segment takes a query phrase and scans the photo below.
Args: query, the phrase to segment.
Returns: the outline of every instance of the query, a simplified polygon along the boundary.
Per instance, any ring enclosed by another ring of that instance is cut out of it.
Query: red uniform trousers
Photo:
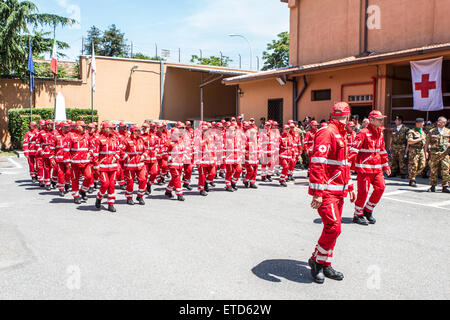
[[[258,169],[258,164],[247,164],[245,165],[246,169],[246,175],[244,181],[244,182],[248,182],[252,185],[256,184],[257,173]]]
[[[43,172],[43,181],[46,186],[50,186],[51,184],[51,171],[53,167],[51,164],[51,160],[47,158],[42,158],[42,162],[43,166],[42,170]]]
[[[231,187],[233,183],[234,185],[238,182],[241,175],[243,169],[241,164],[227,164],[226,167],[226,175],[225,179],[226,187]]]
[[[80,196],[79,191],[80,189],[79,184],[79,180],[82,175],[84,178],[83,183],[80,191],[87,192],[92,183],[93,179],[92,165],[89,164],[85,166],[72,165],[72,194],[75,199],[79,198]]]
[[[375,207],[380,201],[386,187],[384,176],[382,171],[377,173],[357,173],[357,185],[358,187],[357,198],[355,202],[355,216],[363,216],[365,211],[372,213]],[[374,190],[367,203],[366,202],[371,184]]]
[[[68,167],[66,163],[62,162],[58,162],[60,163],[57,163],[58,167],[58,187],[59,191],[64,191],[65,189],[65,185],[70,185],[71,177],[71,171]]]
[[[325,266],[331,266],[333,256],[333,252],[338,238],[341,233],[341,220],[344,202],[344,198],[337,196],[324,196],[322,206],[317,210],[320,216],[324,225],[322,233],[312,257],[315,262]]]
[[[280,158],[280,164],[282,168],[281,174],[280,177],[280,182],[284,181],[288,181],[287,180],[288,175],[290,175],[290,169],[293,167],[295,167],[295,163],[292,158]]]
[[[154,184],[159,174],[159,169],[158,162],[157,161],[150,163],[146,163],[146,166],[148,175],[148,179],[147,184],[151,186],[152,185]]]
[[[116,179],[117,175],[117,171],[100,171],[100,182],[101,184],[100,189],[97,195],[97,200],[101,200],[100,201],[104,198],[105,194],[108,194],[108,205],[114,205],[116,200],[115,189]]]
[[[216,165],[211,165],[209,166],[199,166],[198,168],[199,174],[198,187],[199,191],[204,191],[206,182],[210,183],[213,182],[217,172],[217,168]]]
[[[36,159],[35,155],[29,155],[27,158],[29,167],[29,171],[31,178],[35,178],[37,177],[36,164]]]
[[[134,183],[135,178],[137,177],[138,181],[139,191],[138,189],[137,197],[142,198],[146,195],[145,194],[148,178],[147,180],[147,168],[144,164],[141,169],[135,170],[130,170],[126,169],[125,171],[126,185],[126,190],[125,195],[127,199],[127,200],[131,200],[133,195]]]
[[[124,186],[126,184],[125,177],[124,161],[119,161],[118,166],[117,177],[116,175],[118,185],[120,186]]]
[[[158,159],[159,175],[159,181],[161,181],[166,175],[169,170],[168,161],[167,159],[161,158],[163,159]]]
[[[182,167],[169,166],[170,173],[171,175],[171,179],[166,189],[166,191],[171,193],[175,190],[177,196],[181,196],[183,195],[183,191],[181,182],[182,176]]]
[[[43,160],[42,156],[36,156],[35,159],[36,162],[35,162],[37,174],[37,176],[39,183],[44,183],[44,169]]]
[[[58,176],[59,171],[59,167],[57,162],[55,161],[54,167],[53,165],[52,168],[52,183],[56,184],[57,182],[58,184],[58,180],[59,174]]]
[[[185,185],[189,185],[191,181],[193,170],[193,165],[191,164],[184,164],[183,177],[183,182]]]

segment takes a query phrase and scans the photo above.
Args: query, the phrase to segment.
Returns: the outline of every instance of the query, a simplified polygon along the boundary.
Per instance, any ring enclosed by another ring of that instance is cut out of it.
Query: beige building
[[[119,120],[142,123],[147,119],[164,120],[197,120],[203,118],[208,120],[219,119],[236,115],[238,102],[236,86],[226,86],[220,81],[228,77],[251,73],[246,71],[212,66],[190,65],[143,60],[101,57],[96,57],[97,70],[96,79],[96,89],[94,99],[94,108],[98,110],[100,121],[107,120]],[[16,79],[0,79],[0,142],[2,146],[8,148],[10,143],[10,138],[8,130],[8,109],[13,108],[30,108],[30,97],[28,84]],[[80,61],[80,79],[57,79],[57,92],[61,92],[65,98],[66,108],[91,108],[91,91],[90,56],[81,56]],[[54,108],[54,81],[50,79],[35,79],[34,108]]]
[[[397,115],[402,115],[411,125],[418,116],[432,121],[439,115],[450,117],[450,20],[446,17],[450,11],[450,1],[444,0],[282,0],[280,5],[287,5],[290,11],[290,68],[233,77],[223,80],[226,85],[239,86],[239,112],[256,119],[263,117],[277,120],[286,123],[289,119],[303,120],[305,116],[313,116],[318,120],[328,120],[331,105],[337,101],[346,101],[350,103],[353,113],[364,117],[373,109],[378,109],[389,116],[386,125]],[[440,112],[419,112],[412,109],[413,103],[410,61],[440,57],[444,57],[443,72],[443,89],[445,110]]]

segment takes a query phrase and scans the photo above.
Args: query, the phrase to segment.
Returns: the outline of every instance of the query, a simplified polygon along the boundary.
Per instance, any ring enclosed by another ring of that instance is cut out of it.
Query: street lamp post
[[[250,50],[250,70],[252,70],[252,48],[250,43],[248,39],[242,35],[236,34],[229,34],[230,37],[240,37],[244,39],[248,43]]]

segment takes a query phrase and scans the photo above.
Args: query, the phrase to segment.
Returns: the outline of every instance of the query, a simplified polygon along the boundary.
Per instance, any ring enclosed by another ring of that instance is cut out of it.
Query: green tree
[[[0,0],[0,75],[5,76],[14,76],[23,79],[27,78],[27,63],[29,42],[30,40],[34,56],[39,56],[43,53],[52,52],[53,40],[50,36],[50,32],[46,32],[41,28],[49,28],[53,29],[54,26],[65,26],[75,24],[75,20],[51,14],[39,13],[36,5],[30,1],[8,0]],[[58,41],[57,44],[58,49],[64,49],[70,46],[66,43]]]
[[[161,61],[165,61],[167,60],[159,56],[157,56],[151,57],[146,55],[142,53],[137,53],[132,56],[133,59],[148,60]]]
[[[104,32],[103,37],[103,44],[104,56],[115,57],[128,57],[129,47],[126,43],[128,39],[125,39],[125,34],[120,32],[117,28],[115,24],[114,24],[109,27],[109,29]]]
[[[104,50],[103,46],[104,42],[103,37],[103,32],[95,26],[92,26],[88,32],[88,35],[86,40],[85,41],[84,50],[84,54],[87,55],[91,55],[92,53],[92,43],[94,43],[96,56],[97,55],[105,56],[104,55]]]
[[[263,57],[264,65],[262,70],[268,70],[286,67],[290,66],[289,65],[289,32],[283,32],[278,34],[276,40],[272,40],[272,42],[267,45],[267,51],[263,51]]]
[[[227,56],[225,56],[219,57],[215,56],[211,56],[208,58],[200,58],[200,57],[196,55],[192,55],[192,57],[190,61],[193,63],[204,65],[210,65],[217,66],[228,67],[230,62],[234,61]]]

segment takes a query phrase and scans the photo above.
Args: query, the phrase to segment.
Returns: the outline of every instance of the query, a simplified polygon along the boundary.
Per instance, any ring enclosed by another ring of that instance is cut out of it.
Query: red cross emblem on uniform
[[[435,89],[436,89],[436,81],[430,81],[430,74],[423,74],[422,77],[422,82],[418,83],[415,83],[415,90],[417,91],[421,91],[421,97],[424,98],[429,98],[429,91]]]

